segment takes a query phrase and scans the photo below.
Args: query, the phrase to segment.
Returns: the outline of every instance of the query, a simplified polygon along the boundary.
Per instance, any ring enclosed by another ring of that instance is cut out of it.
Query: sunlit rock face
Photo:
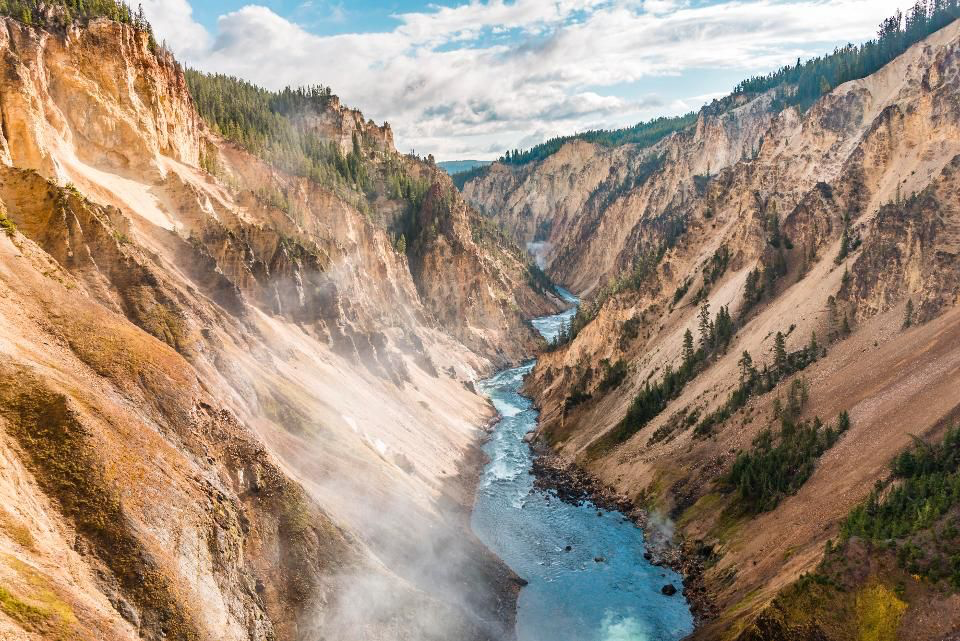
[[[957,420],[960,218],[956,195],[960,185],[960,25],[954,22],[913,46],[872,75],[836,86],[805,110],[774,108],[771,95],[735,96],[726,112],[705,107],[694,125],[651,146],[602,147],[575,140],[544,160],[520,166],[496,164],[464,186],[465,197],[522,242],[535,243],[548,275],[582,295],[585,313],[574,341],[541,356],[525,388],[542,412],[538,438],[635,502],[672,516],[705,566],[705,584],[719,617],[696,631],[701,638],[727,638],[739,630],[748,638],[843,638],[852,629],[822,614],[843,611],[838,597],[797,624],[797,611],[813,611],[812,602],[776,601],[774,609],[755,617],[803,573],[816,571],[828,539],[837,541],[841,522],[889,473],[889,461],[918,437],[933,443]],[[750,451],[768,427],[776,438],[792,384],[808,391],[798,420],[833,422],[847,410],[853,427],[811,467],[810,477],[769,511],[738,518],[737,489],[724,481],[739,451]],[[709,351],[703,366],[645,420],[618,431],[634,400],[683,366],[684,333],[689,330],[694,350],[704,345],[700,313],[708,305],[706,335],[723,307],[737,326],[729,344]],[[956,596],[925,585],[907,596],[910,606],[900,628],[919,638],[939,638],[957,625]],[[773,366],[778,331],[788,352],[818,351],[817,361],[723,413],[744,377],[743,353],[748,352],[757,368]],[[849,566],[865,577],[876,571],[898,577],[895,560],[878,561],[866,554]],[[871,596],[870,585],[847,588],[848,603]]]
[[[423,214],[437,229],[400,252],[387,227],[400,205],[383,197],[361,212],[352,193],[286,174],[216,135],[197,115],[177,61],[150,46],[146,34],[104,19],[54,34],[7,18],[0,20],[0,213],[0,459],[0,637],[128,639],[499,639],[511,629],[514,576],[470,536],[464,511],[471,503],[478,438],[492,411],[471,385],[480,375],[528,355],[539,339],[522,318],[556,309],[556,302],[531,289],[525,259],[515,247],[472,233],[473,214],[437,168],[394,151],[391,132],[332,100],[324,112],[307,114],[318,135],[346,148],[358,137],[371,168],[390,161],[435,185]],[[283,208],[265,195],[284,193]]]

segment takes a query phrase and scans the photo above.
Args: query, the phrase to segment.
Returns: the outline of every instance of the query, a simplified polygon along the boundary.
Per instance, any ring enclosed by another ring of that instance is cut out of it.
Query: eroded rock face
[[[325,111],[321,113],[304,114],[300,116],[308,121],[320,134],[323,139],[335,141],[343,153],[348,153],[352,150],[355,136],[362,144],[372,147],[381,152],[390,154],[396,152],[392,130],[387,122],[379,126],[371,120],[367,120],[360,111],[342,105],[338,96],[331,96]]]
[[[644,223],[688,206],[710,177],[739,161],[755,154],[773,117],[769,109],[770,96],[762,96],[720,115],[702,112],[693,130],[676,133],[646,149],[633,144],[609,148],[581,141],[572,142],[543,161],[515,168],[495,163],[485,175],[466,184],[463,192],[468,201],[498,220],[523,243],[535,243],[546,269],[560,281],[581,292],[590,292],[632,267],[642,251],[636,241],[644,235]]]
[[[362,211],[349,189],[333,189],[282,172],[212,134],[195,111],[178,64],[166,54],[152,52],[144,35],[104,19],[65,33],[49,33],[4,18],[0,22],[0,214],[0,497],[0,638],[190,639],[499,639],[511,630],[514,577],[470,536],[462,511],[470,508],[476,440],[491,411],[469,384],[483,372],[527,355],[537,344],[523,316],[553,309],[556,303],[531,289],[524,257],[507,242],[474,235],[475,214],[460,201],[442,212],[430,201],[418,215],[437,221],[437,232],[402,254],[388,233],[401,205],[383,197]],[[332,100],[324,112],[307,115],[320,136],[352,150],[355,138],[372,167],[391,161],[446,190],[450,182],[428,163],[395,153],[391,132]],[[200,168],[201,159],[216,158],[216,178]]]
[[[468,346],[481,353],[498,353],[494,360],[502,365],[516,358],[517,350],[499,347],[498,334],[511,328],[524,326],[526,318],[552,313],[556,308],[528,286],[531,276],[527,270],[510,269],[510,265],[523,257],[516,248],[480,220],[470,215],[469,210],[450,180],[446,179],[435,184],[430,190],[418,215],[421,234],[411,240],[411,269],[424,302],[445,327],[455,327],[459,322],[480,331],[457,331],[456,335]],[[489,290],[489,283],[506,280],[519,295],[512,299]],[[530,353],[540,345],[540,341],[522,332],[520,349]]]
[[[81,160],[119,172],[130,171],[149,179],[161,172],[155,160],[161,154],[182,162],[197,164],[199,150],[198,120],[177,65],[171,57],[155,56],[147,50],[147,36],[106,20],[95,21],[89,26],[60,36],[37,30],[13,20],[5,20],[0,35],[0,47],[4,52],[6,72],[2,103],[4,134],[13,164],[61,177],[58,146],[62,143]]]
[[[721,616],[698,631],[703,638],[723,638],[766,608],[779,590],[819,564],[826,539],[836,536],[840,522],[888,471],[887,463],[917,435],[932,438],[960,415],[960,344],[958,334],[957,158],[960,153],[960,26],[954,23],[916,45],[872,76],[838,86],[802,114],[793,109],[772,113],[768,96],[758,96],[722,116],[705,110],[694,127],[648,148],[602,148],[575,141],[541,162],[520,167],[495,166],[465,186],[466,197],[525,241],[543,241],[546,271],[584,296],[587,321],[571,343],[540,357],[528,386],[543,410],[538,437],[627,498],[670,515],[697,549],[709,549],[705,579]],[[734,494],[721,483],[737,452],[749,448],[763,428],[778,429],[774,398],[786,401],[789,385],[803,377],[810,393],[801,417],[834,420],[841,410],[849,411],[853,427],[820,460],[808,481],[769,512],[736,520],[729,513]],[[737,329],[731,344],[709,356],[702,370],[636,431],[614,436],[634,397],[681,366],[685,331],[701,346],[699,311],[706,302],[712,321],[721,307],[729,310]],[[787,351],[798,352],[817,340],[818,361],[696,434],[703,419],[723,406],[740,384],[744,350],[758,367],[772,364],[776,333],[783,333]],[[910,621],[937,621],[957,600],[932,591],[911,599]],[[750,634],[804,638],[821,630],[773,626],[783,611],[767,611]],[[911,327],[903,329],[908,300],[913,310]],[[764,290],[750,302],[747,292]]]

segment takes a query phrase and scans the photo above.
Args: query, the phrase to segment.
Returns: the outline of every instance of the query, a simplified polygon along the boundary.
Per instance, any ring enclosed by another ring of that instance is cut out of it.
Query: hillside
[[[567,338],[540,359],[527,386],[544,412],[536,438],[631,502],[667,518],[686,542],[688,567],[700,567],[688,591],[707,605],[696,638],[793,639],[939,639],[960,628],[960,597],[947,578],[899,568],[894,542],[844,539],[841,525],[876,486],[889,487],[891,461],[917,439],[934,444],[960,416],[960,262],[960,218],[956,198],[960,160],[960,25],[956,21],[917,42],[871,74],[839,84],[811,100],[784,100],[784,84],[736,92],[721,106],[702,109],[693,125],[646,146],[570,140],[540,160],[496,163],[465,184],[464,196],[522,243],[532,243],[551,278],[586,298]],[[944,550],[957,549],[956,532],[931,519],[910,537],[944,538]],[[826,558],[842,565],[823,566],[825,546],[843,540],[844,550]]]
[[[10,2],[0,8],[18,18],[0,18],[0,353],[0,637],[75,639],[497,639],[509,636],[516,577],[472,538],[466,525],[482,428],[491,417],[490,405],[473,391],[473,380],[497,366],[524,358],[541,343],[524,319],[556,308],[522,254],[466,206],[446,175],[426,161],[395,152],[389,127],[376,125],[328,94],[271,113],[247,106],[276,125],[259,147],[238,128],[223,127],[192,91],[208,79],[189,76],[154,40],[147,23],[116,3],[66,3]],[[269,110],[283,95],[266,95]]]
[[[437,165],[446,172],[452,175],[469,171],[480,167],[484,167],[490,164],[490,161],[468,160],[457,160],[453,161],[448,161],[438,162]]]

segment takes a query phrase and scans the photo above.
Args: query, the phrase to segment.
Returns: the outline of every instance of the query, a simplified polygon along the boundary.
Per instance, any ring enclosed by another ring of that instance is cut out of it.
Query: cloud
[[[193,10],[188,0],[142,0],[142,6],[151,21],[155,31],[173,47],[177,54],[185,58],[200,57],[209,49],[211,39],[207,30],[193,19]]]
[[[677,0],[645,0],[643,3],[643,9],[647,12],[653,14],[663,14],[672,12],[687,5],[688,3]]]
[[[293,14],[298,17],[303,16],[321,22],[325,22],[339,24],[345,23],[350,13],[342,2],[305,0],[298,5]]]
[[[696,82],[710,71],[742,72],[743,76],[769,70],[802,57],[818,54],[829,45],[871,38],[879,21],[905,2],[901,0],[732,0],[698,7],[685,0],[515,0],[474,0],[454,7],[438,6],[393,16],[399,23],[392,31],[319,36],[264,6],[249,5],[219,17],[214,35],[195,22],[187,0],[145,0],[144,7],[159,33],[188,64],[210,71],[234,74],[274,89],[285,85],[324,84],[367,116],[392,123],[400,147],[447,158],[463,155],[490,159],[490,148],[510,149],[537,132],[548,136],[579,131],[593,125],[620,126],[665,113],[677,113],[698,105],[696,98],[724,87],[701,88]],[[653,96],[642,87],[655,79],[671,78],[670,89]]]

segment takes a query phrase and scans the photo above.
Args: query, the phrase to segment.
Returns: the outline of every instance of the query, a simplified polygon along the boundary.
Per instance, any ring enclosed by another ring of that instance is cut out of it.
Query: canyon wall
[[[872,75],[837,86],[806,110],[774,108],[774,93],[734,96],[724,109],[704,108],[695,126],[645,148],[629,145],[606,147],[575,140],[543,160],[521,166],[497,164],[465,185],[465,196],[521,242],[536,242],[549,275],[586,297],[570,341],[541,356],[528,387],[543,410],[538,439],[628,499],[677,528],[703,578],[688,587],[705,614],[698,638],[860,638],[869,625],[854,611],[878,593],[897,613],[886,638],[938,639],[960,626],[957,594],[904,571],[868,547],[849,562],[847,592],[798,602],[816,582],[795,583],[805,573],[818,573],[827,540],[836,541],[845,516],[888,476],[890,460],[918,438],[934,442],[960,415],[960,262],[957,167],[960,157],[960,26],[955,22],[916,45]],[[818,459],[805,482],[778,498],[774,507],[745,515],[729,478],[738,453],[756,451],[765,438],[774,437],[792,399],[795,424],[835,423],[847,411],[852,426]],[[845,622],[832,621],[829,612],[850,614]],[[756,376],[770,384],[746,386]]]
[[[304,114],[317,137],[348,149],[359,143],[364,164],[379,172],[387,163],[433,186],[420,216],[429,221],[403,252],[388,226],[405,204],[381,195],[371,201],[348,185],[327,186],[283,171],[224,139],[198,116],[179,64],[139,29],[102,19],[52,32],[0,17],[0,381],[0,635],[5,639],[498,639],[511,636],[515,576],[470,536],[467,523],[481,434],[493,411],[473,390],[473,381],[495,367],[527,356],[540,342],[522,318],[557,308],[555,300],[532,289],[524,255],[504,239],[474,232],[478,219],[435,166],[393,150],[391,132],[331,99],[324,110]]]

